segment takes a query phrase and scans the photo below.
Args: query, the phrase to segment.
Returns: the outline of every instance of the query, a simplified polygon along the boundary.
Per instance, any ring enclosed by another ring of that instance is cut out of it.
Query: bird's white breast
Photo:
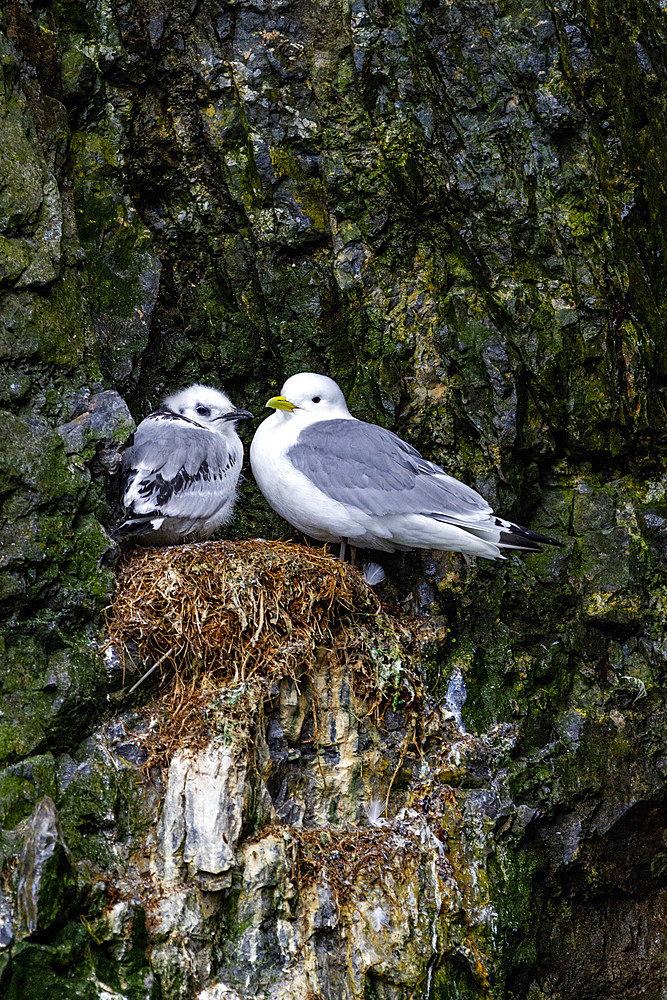
[[[302,420],[286,418],[276,413],[268,417],[258,428],[251,444],[250,457],[253,474],[262,492],[272,507],[291,524],[312,537],[327,541],[337,541],[341,538],[357,532],[360,526],[356,517],[345,506],[329,497],[314,486],[312,482],[294,467],[287,457],[289,450],[296,442],[301,431],[306,425]]]

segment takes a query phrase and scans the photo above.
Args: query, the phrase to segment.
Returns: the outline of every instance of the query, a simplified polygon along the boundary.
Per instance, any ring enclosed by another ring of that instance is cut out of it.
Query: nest
[[[107,614],[108,643],[122,653],[127,667],[129,650],[136,648],[142,666],[159,666],[163,682],[168,682],[153,713],[158,722],[149,764],[164,763],[176,747],[202,745],[216,733],[238,743],[250,737],[257,710],[277,682],[286,677],[298,678],[312,669],[317,650],[326,649],[351,667],[354,685],[373,711],[387,698],[415,699],[420,685],[411,665],[417,660],[424,637],[411,620],[388,615],[359,572],[323,551],[289,543],[254,541],[230,542],[220,541],[165,548],[133,549],[121,558],[115,599]]]
[[[286,836],[291,842],[292,877],[297,881],[302,891],[319,882],[329,886],[340,914],[341,903],[350,896],[350,888],[358,879],[367,886],[372,884],[379,878],[390,874],[398,881],[404,879],[407,865],[420,859],[420,850],[417,840],[397,835],[392,829],[355,828],[350,830],[334,829],[302,830],[291,827],[286,829]]]

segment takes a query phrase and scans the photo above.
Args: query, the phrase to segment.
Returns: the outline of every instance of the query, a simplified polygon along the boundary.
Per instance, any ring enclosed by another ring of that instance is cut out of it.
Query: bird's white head
[[[226,394],[211,387],[196,384],[164,399],[163,406],[170,411],[194,421],[201,426],[224,435],[235,432],[235,421],[243,419],[252,418],[250,411],[235,409]]]
[[[299,373],[289,378],[283,385],[280,396],[272,397],[266,405],[286,415],[303,413],[308,415],[309,421],[314,417],[324,419],[349,418],[350,414],[343,393],[335,381],[326,376],[313,373]]]

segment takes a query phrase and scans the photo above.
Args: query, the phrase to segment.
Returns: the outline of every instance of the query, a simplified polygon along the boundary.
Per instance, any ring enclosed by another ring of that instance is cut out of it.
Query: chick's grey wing
[[[358,508],[370,515],[385,515],[418,513],[439,515],[465,520],[473,520],[492,511],[485,500],[474,490],[445,473],[440,467],[424,459],[419,452],[386,428],[356,420],[334,420],[315,423],[304,429],[288,453],[289,461],[317,487],[335,500]]]
[[[218,434],[201,429],[189,420],[155,414],[143,421],[135,433],[134,443],[123,455],[124,506],[133,513],[142,515],[159,513],[170,517],[199,518],[213,515],[234,492],[243,453]]]
[[[171,413],[159,411],[150,415],[141,422],[135,432],[133,445],[125,451],[123,458],[123,471],[139,470],[149,473],[160,473],[164,479],[173,479],[182,468],[189,475],[196,473],[205,457],[212,434],[204,430],[186,417]]]

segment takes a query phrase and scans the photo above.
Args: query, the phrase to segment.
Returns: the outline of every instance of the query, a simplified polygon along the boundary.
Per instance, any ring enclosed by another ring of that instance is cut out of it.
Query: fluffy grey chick
[[[167,545],[208,538],[216,529],[231,519],[243,457],[243,446],[235,427],[236,421],[252,417],[248,411],[235,409],[226,395],[219,390],[196,384],[165,399],[161,408],[144,419],[137,428],[132,445],[124,451],[121,473],[125,519],[114,532],[115,537],[132,536],[143,545]]]

